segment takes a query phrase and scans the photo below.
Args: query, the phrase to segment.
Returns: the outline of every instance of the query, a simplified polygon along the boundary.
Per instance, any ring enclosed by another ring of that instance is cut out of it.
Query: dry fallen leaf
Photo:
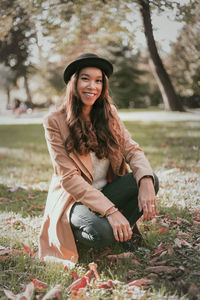
[[[191,224],[188,220],[178,217],[176,223],[179,224],[184,223],[190,226],[191,226]]]
[[[25,251],[25,255],[35,258],[36,258],[36,257],[38,253],[39,252],[35,252],[35,253],[30,249],[31,248],[26,245],[22,243],[23,247]]]
[[[62,300],[62,294],[61,296],[62,286],[58,285],[54,287],[49,291],[48,292],[47,294],[41,297],[38,297],[38,300],[42,300],[55,299]]]
[[[174,272],[178,270],[178,268],[169,266],[162,265],[160,266],[156,266],[148,267],[144,270],[154,273],[162,273],[162,272],[166,273],[170,273]]]
[[[102,252],[102,253],[98,255],[98,259],[101,259],[106,256],[113,251],[111,250],[113,249],[106,249],[106,250]]]
[[[181,240],[177,238],[174,240],[175,245],[179,248],[183,247],[182,246]]]
[[[84,300],[89,300],[89,299],[88,297],[83,295],[84,293],[84,291],[80,290],[76,290],[72,292],[70,296],[69,300],[79,300],[77,299]]]
[[[200,222],[195,220],[193,222],[194,227],[195,226],[200,226]]]
[[[10,200],[8,198],[4,197],[0,197],[0,202],[6,201]]]
[[[91,272],[92,271],[94,274],[95,278],[97,281],[100,280],[100,277],[97,270],[97,263],[96,265],[93,261],[92,263],[88,263],[90,264],[88,265]]]
[[[25,288],[24,292],[20,293],[15,295],[12,291],[3,289],[5,290],[4,291],[5,295],[10,299],[15,300],[29,300],[31,299],[34,292],[34,286],[33,282],[31,282],[25,286]]]
[[[161,234],[166,234],[169,230],[166,228],[160,228],[156,231]]]
[[[148,279],[150,278],[144,277],[130,282],[128,284],[129,287],[135,286],[140,287],[144,287],[144,288],[151,284],[152,282],[152,280]]]
[[[78,290],[82,288],[86,287],[87,283],[88,283],[88,279],[84,276],[83,277],[78,279],[75,281],[69,286],[68,286],[67,290],[68,292],[72,292],[74,290]]]
[[[1,247],[0,252],[0,259],[1,261],[5,261],[6,260],[14,255],[23,253],[23,251],[18,249],[13,249],[9,247],[7,248]]]
[[[136,258],[134,254],[131,252],[126,252],[122,253],[114,255],[108,255],[107,258],[111,260],[116,260],[125,259],[132,258]]]
[[[188,246],[186,247],[192,248],[192,245],[185,240],[183,239],[181,239],[181,244],[184,246]]]
[[[70,275],[73,277],[73,281],[76,281],[79,277],[77,273],[75,272],[70,272]]]
[[[170,245],[167,247],[167,251],[169,255],[170,255],[174,254],[174,250],[172,245]]]
[[[197,293],[198,295],[198,287],[193,283],[192,283],[189,288],[188,290],[188,294],[190,298],[190,299],[195,300],[199,299],[198,298]]]
[[[100,279],[100,277],[97,271],[97,264],[96,264],[93,262],[88,265],[89,267],[89,271],[87,271],[83,277],[79,278],[73,282],[70,286],[68,286],[67,290],[68,292],[72,292],[74,290],[78,290],[87,286],[90,282],[92,278],[95,278],[96,281],[99,281]]]
[[[36,279],[33,279],[33,283],[35,288],[38,290],[43,290],[48,287],[48,284],[45,283]]]

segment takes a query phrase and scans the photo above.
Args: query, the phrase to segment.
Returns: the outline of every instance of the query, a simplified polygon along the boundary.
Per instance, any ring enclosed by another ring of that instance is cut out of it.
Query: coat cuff
[[[155,180],[154,177],[153,172],[152,172],[148,170],[144,171],[144,170],[140,171],[139,171],[135,174],[134,175],[135,178],[138,186],[139,186],[139,183],[142,178],[146,176],[151,176],[153,180],[153,184],[155,184]]]

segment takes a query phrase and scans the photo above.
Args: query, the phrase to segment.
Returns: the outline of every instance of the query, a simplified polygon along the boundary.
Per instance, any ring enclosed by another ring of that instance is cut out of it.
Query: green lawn
[[[200,193],[199,189],[200,183],[199,175],[200,167],[200,122],[191,122],[144,123],[136,122],[125,122],[126,126],[131,133],[134,140],[138,142],[145,152],[153,168],[160,178],[160,190],[158,196],[159,216],[151,222],[141,222],[141,229],[144,239],[143,245],[135,250],[134,257],[112,260],[107,258],[106,254],[100,259],[99,257],[105,249],[80,249],[80,261],[73,270],[81,277],[88,269],[88,263],[95,261],[98,265],[98,271],[102,281],[117,280],[115,287],[108,289],[101,289],[94,286],[82,291],[82,296],[73,295],[72,299],[200,299]],[[17,252],[13,250],[6,254],[0,251],[1,274],[0,281],[0,299],[6,299],[3,289],[8,289],[15,293],[20,293],[24,285],[30,282],[35,278],[47,284],[43,289],[36,287],[34,296],[43,295],[56,285],[61,285],[63,298],[70,299],[66,289],[73,280],[70,270],[64,270],[62,265],[41,262],[25,251],[23,245],[27,245],[33,252],[37,251],[37,240],[49,182],[52,174],[51,162],[47,150],[42,125],[0,125],[0,243],[2,247],[21,250]],[[147,276],[150,281],[146,287],[132,289],[128,288],[128,281],[139,279]],[[119,246],[109,251],[111,255],[123,252],[123,248]]]

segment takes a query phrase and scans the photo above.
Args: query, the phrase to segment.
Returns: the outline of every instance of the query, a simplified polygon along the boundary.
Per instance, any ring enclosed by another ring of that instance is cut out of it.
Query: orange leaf
[[[45,283],[36,279],[32,279],[34,280],[32,281],[34,285],[34,287],[38,290],[43,290],[48,287],[48,284]]]
[[[0,197],[0,202],[5,201],[9,200],[8,199],[7,197]]]
[[[73,281],[76,281],[79,277],[77,273],[75,272],[70,272],[70,275],[73,277]]]
[[[166,228],[160,228],[156,231],[161,234],[166,234],[168,231],[168,229]]]
[[[74,290],[76,291],[73,291],[70,297],[70,300],[75,300],[79,299],[84,300],[89,300],[89,298],[88,297],[83,295],[84,291],[80,291]]]
[[[132,281],[127,285],[131,286],[135,286],[140,287],[146,285],[144,286],[149,285],[152,283],[152,282],[153,281],[145,277],[142,278],[137,280]]]
[[[98,254],[98,259],[101,259],[106,256],[113,251],[111,250],[113,249],[107,249],[104,251],[99,255]]]
[[[31,249],[31,248],[26,245],[22,243],[23,247],[25,251],[25,255],[29,256],[35,259],[37,257],[38,253],[38,251],[37,251],[34,253]]]
[[[80,290],[78,289],[83,288],[87,285],[87,281],[86,277],[81,277],[83,278],[80,278],[75,281],[69,286],[68,285],[67,291],[70,292],[74,290]]]
[[[167,145],[167,143],[166,142],[162,142],[161,147],[166,147]]]
[[[109,289],[114,287],[113,281],[111,280],[106,281],[108,282],[104,282],[99,285],[97,285],[97,288],[103,289],[101,288],[105,289]]]
[[[29,247],[24,244],[22,244],[25,251],[25,254],[31,256],[32,257],[34,253],[33,252]]]

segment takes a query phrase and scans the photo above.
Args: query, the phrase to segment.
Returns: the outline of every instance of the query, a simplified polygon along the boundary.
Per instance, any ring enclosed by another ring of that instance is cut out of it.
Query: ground
[[[1,138],[0,153],[0,246],[0,260],[1,264],[0,295],[3,299],[14,297],[11,293],[22,293],[23,287],[27,287],[25,293],[34,293],[33,298],[40,297],[50,291],[59,299],[60,295],[65,299],[200,299],[200,178],[199,174],[200,168],[200,121],[197,114],[181,114],[177,121],[178,115],[167,113],[155,112],[153,122],[151,117],[141,112],[132,116],[125,124],[135,140],[139,142],[160,180],[160,188],[157,198],[159,209],[159,215],[150,222],[140,222],[140,227],[144,240],[140,247],[136,247],[134,253],[125,253],[120,246],[108,249],[80,249],[80,261],[72,270],[59,264],[41,262],[37,259],[38,237],[49,182],[52,172],[51,164],[46,147],[41,121],[42,115],[31,117],[23,116],[12,118],[12,125],[5,125],[5,118],[0,115],[0,134]],[[100,278],[84,281],[83,275],[88,271],[90,262],[96,263]],[[83,288],[76,291],[70,291],[68,287],[75,277],[79,277]],[[122,119],[127,120],[131,116],[121,114]],[[24,125],[25,118],[29,124]],[[51,290],[56,286],[56,290]]]

